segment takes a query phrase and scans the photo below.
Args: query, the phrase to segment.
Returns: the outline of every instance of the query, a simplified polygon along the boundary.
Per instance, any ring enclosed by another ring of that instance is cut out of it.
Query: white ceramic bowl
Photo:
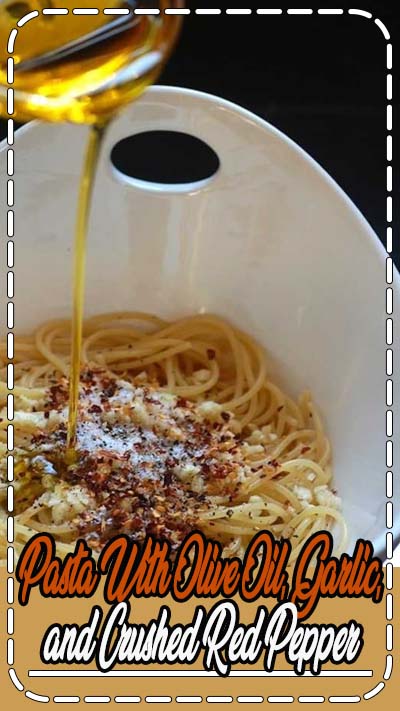
[[[258,338],[269,350],[276,376],[293,395],[310,387],[323,414],[333,446],[335,479],[350,528],[349,550],[358,536],[372,539],[380,556],[385,552],[385,251],[364,218],[333,180],[312,159],[282,133],[251,113],[222,99],[194,91],[167,87],[153,87],[114,122],[106,138],[97,178],[89,239],[86,314],[125,309],[146,310],[173,317],[202,310],[220,313]],[[17,132],[15,143],[15,216],[16,332],[27,331],[47,318],[70,315],[71,250],[78,182],[87,130],[76,126],[33,123]],[[221,169],[206,183],[181,186],[160,186],[126,180],[113,170],[109,158],[112,145],[129,134],[158,129],[182,130],[203,139],[219,154]],[[394,311],[399,314],[399,279],[394,274]],[[400,520],[397,515],[393,531],[398,537]]]

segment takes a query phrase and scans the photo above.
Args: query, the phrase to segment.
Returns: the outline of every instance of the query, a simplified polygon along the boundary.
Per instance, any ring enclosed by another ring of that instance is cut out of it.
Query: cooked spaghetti
[[[345,544],[346,528],[337,495],[331,488],[331,455],[329,442],[309,393],[304,393],[296,403],[268,378],[266,353],[251,337],[214,315],[198,315],[171,322],[141,312],[94,316],[85,323],[76,453],[71,462],[66,451],[70,333],[70,322],[58,320],[42,325],[33,336],[17,338],[14,350],[14,493],[16,552],[37,530],[53,533],[61,556],[72,549],[77,538],[85,538],[95,551],[117,533],[125,533],[140,542],[146,534],[168,540],[174,550],[193,527],[223,544],[225,555],[242,555],[251,537],[259,530],[270,530],[274,536],[291,539],[293,561],[305,539],[315,531],[334,528],[338,550]],[[3,352],[1,430],[1,525],[5,534],[6,520],[7,468],[6,357]]]

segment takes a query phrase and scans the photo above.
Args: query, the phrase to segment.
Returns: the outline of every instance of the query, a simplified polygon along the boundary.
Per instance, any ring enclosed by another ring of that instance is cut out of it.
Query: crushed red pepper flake
[[[80,416],[78,431],[77,459],[72,465],[65,462],[66,426],[62,423],[31,438],[36,451],[42,446],[49,462],[53,463],[60,479],[73,486],[81,486],[90,496],[95,503],[76,516],[76,525],[80,534],[98,549],[116,533],[125,533],[139,542],[149,533],[169,541],[173,550],[194,527],[198,511],[209,505],[209,496],[219,495],[228,496],[235,491],[235,481],[239,464],[232,460],[221,460],[221,454],[229,450],[236,451],[236,438],[225,428],[231,414],[224,412],[218,426],[199,416],[193,403],[182,397],[174,397],[168,406],[163,403],[161,394],[148,385],[133,386],[126,383],[131,389],[131,400],[123,405],[118,399],[121,395],[121,385],[99,368],[82,371],[81,386],[84,395],[80,400]],[[68,392],[67,381],[49,387],[45,410],[61,410],[67,403]],[[141,402],[149,409],[159,413],[154,422],[145,426],[135,421],[136,405]],[[203,483],[200,487],[178,473],[186,463],[197,469]],[[96,439],[94,451],[88,435],[84,441],[80,436],[86,427],[94,430]],[[168,420],[168,412],[171,420],[171,432],[162,430],[163,418]],[[177,426],[180,433],[178,437],[173,433]]]

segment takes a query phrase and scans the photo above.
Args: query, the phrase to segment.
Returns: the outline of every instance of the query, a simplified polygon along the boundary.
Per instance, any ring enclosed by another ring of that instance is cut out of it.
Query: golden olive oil
[[[38,118],[48,121],[70,121],[83,124],[96,124],[104,122],[125,104],[136,98],[157,76],[173,42],[179,26],[179,17],[163,14],[162,9],[163,3],[148,4],[162,7],[159,15],[134,14],[146,3],[120,2],[109,0],[86,4],[100,9],[97,15],[76,15],[71,11],[77,6],[84,8],[85,4],[71,0],[16,2],[1,0],[0,5],[0,103],[1,114],[6,114],[7,62],[6,48],[10,33],[16,25],[15,13],[40,11],[38,16],[31,19],[19,29],[14,45],[14,105],[16,118],[21,121]],[[67,15],[42,15],[42,6],[54,9],[68,9]],[[128,10],[128,15],[107,15],[103,9]],[[180,3],[166,2],[165,7],[177,7]]]
[[[90,206],[95,174],[104,128],[95,126],[90,128],[89,137],[80,185],[75,234],[73,274],[73,289],[71,348],[71,359],[69,389],[69,412],[67,436],[67,445],[70,450],[74,448],[76,437],[81,355],[82,327],[83,318],[85,283],[86,247],[86,239]]]
[[[72,325],[68,429],[67,444],[70,459],[76,443],[81,357],[82,324],[84,303],[86,239],[94,177],[102,140],[107,124],[120,108],[140,95],[146,87],[156,79],[172,47],[180,25],[180,17],[163,13],[164,8],[182,8],[181,2],[137,3],[132,1],[98,0],[94,3],[58,0],[3,1],[0,6],[0,115],[7,116],[7,45],[10,35],[20,18],[35,11],[39,14],[20,26],[14,43],[13,60],[14,117],[21,122],[35,118],[55,122],[68,121],[91,126],[79,193],[74,249]],[[72,12],[76,6],[89,8],[94,6],[100,11],[96,14],[84,15]],[[147,8],[159,7],[159,14],[140,13]],[[67,14],[45,14],[50,9],[68,10]],[[105,10],[127,11],[122,14],[104,14]]]

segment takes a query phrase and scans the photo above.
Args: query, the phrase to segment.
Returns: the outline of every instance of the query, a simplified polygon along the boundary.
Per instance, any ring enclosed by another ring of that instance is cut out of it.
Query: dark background
[[[236,102],[260,115],[291,137],[324,167],[354,201],[383,242],[386,237],[386,42],[380,30],[373,21],[359,16],[349,16],[346,11],[342,16],[321,15],[297,16],[196,16],[192,14],[188,17],[176,52],[162,75],[161,82],[204,90]],[[384,21],[390,33],[396,59],[396,40],[400,39],[400,21],[396,19],[390,3],[360,3],[348,7],[359,7]],[[398,116],[398,97],[395,78],[393,84],[394,101],[393,120]],[[393,235],[397,265],[400,261],[398,233],[395,227]],[[398,178],[394,179],[393,192],[399,189]],[[340,2],[326,7],[344,7]],[[297,7],[311,7],[306,3]],[[394,140],[394,158],[397,145]]]
[[[346,7],[344,15],[278,16],[226,16],[200,16],[193,13],[184,20],[183,31],[176,51],[160,79],[160,83],[184,86],[211,92],[238,103],[266,119],[297,142],[326,169],[354,201],[383,241],[386,237],[386,42],[380,29],[371,20],[358,16],[349,16]],[[358,7],[371,12],[385,23],[391,35],[395,50],[400,33],[400,25],[389,2],[362,2]],[[399,244],[395,210],[393,236],[395,259],[400,262]],[[395,77],[394,82],[394,124],[398,109]],[[246,7],[257,7],[263,4],[242,3]],[[206,7],[221,7],[221,3],[208,3]],[[394,192],[400,188],[394,177]],[[5,136],[4,123],[0,127]]]

